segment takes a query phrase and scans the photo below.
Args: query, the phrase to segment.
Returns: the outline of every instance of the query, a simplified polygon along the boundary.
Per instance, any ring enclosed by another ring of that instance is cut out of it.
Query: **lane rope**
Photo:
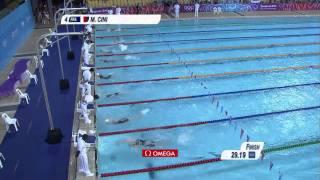
[[[306,86],[320,85],[320,83],[318,82],[316,83],[310,83],[291,85],[283,86],[264,88],[252,89],[246,90],[234,91],[217,93],[213,93],[197,95],[187,96],[183,96],[167,98],[154,99],[138,101],[121,102],[115,103],[99,104],[96,106],[101,107],[109,107],[116,106],[133,105],[138,104],[151,103],[167,101],[173,101],[185,99],[190,99],[206,97],[211,96],[217,96],[235,94],[246,93],[251,92],[268,91],[277,89],[281,89],[297,87]]]
[[[316,69],[320,68],[320,65],[311,65],[309,66],[297,66],[281,68],[263,69],[257,70],[243,71],[233,72],[229,72],[213,74],[202,74],[204,75],[198,74],[199,75],[194,74],[191,76],[182,76],[163,78],[148,79],[140,80],[123,81],[104,83],[97,83],[97,86],[107,86],[114,85],[133,84],[149,82],[158,82],[162,81],[179,80],[193,79],[206,78],[218,77],[233,76],[244,75],[262,73],[266,73],[283,71],[292,70],[300,70],[307,69],[311,68]]]
[[[105,136],[109,136],[123,134],[133,133],[151,131],[167,129],[196,126],[208,124],[221,123],[230,121],[230,119],[228,118],[224,118],[222,119],[213,120],[205,121],[199,121],[190,123],[186,123],[171,125],[154,127],[144,128],[134,129],[115,131],[107,132],[103,132],[98,134],[99,137]],[[273,115],[288,113],[292,112],[309,110],[316,109],[320,108],[320,106],[312,106],[310,107],[298,108],[294,109],[279,111],[264,113],[249,115],[244,116],[232,117],[231,121],[235,121],[244,120],[251,118]]]
[[[168,24],[170,25],[162,26],[158,26],[160,25],[154,26],[147,26],[129,27],[122,27],[121,30],[129,29],[142,29],[153,28],[151,29],[158,28],[173,28],[171,27],[176,25],[174,24]],[[211,24],[202,23],[204,24],[179,24],[179,27],[191,27],[198,26],[196,27],[206,26],[219,27],[218,25],[210,23]],[[243,23],[229,23],[224,25],[226,26],[224,27],[232,27],[235,25],[241,25],[245,26],[245,27],[249,25],[256,26],[263,26],[267,25],[265,23],[261,24],[257,24]],[[318,23],[316,22],[308,22],[290,23],[285,21],[281,24],[284,25],[293,25],[309,23]],[[279,23],[272,23],[268,22],[268,25],[279,25]],[[98,29],[95,31],[108,31],[105,29]],[[266,21],[258,21],[261,22],[261,23]],[[206,19],[201,19],[204,20],[208,20]],[[178,21],[180,21],[179,19]],[[220,23],[219,25],[221,25]]]
[[[173,61],[157,63],[139,64],[117,65],[119,66],[108,66],[96,67],[96,69],[115,69],[122,68],[141,67],[152,66],[173,65],[179,65],[186,64],[190,65],[197,64],[212,64],[230,62],[254,61],[263,59],[264,60],[271,60],[275,58],[288,57],[296,57],[313,56],[320,55],[320,52],[316,51],[318,52],[298,53],[292,53],[278,54],[259,56],[252,56],[227,58],[223,58],[217,59],[218,58],[212,59],[208,59],[196,60],[198,59],[192,60],[185,60]],[[103,61],[108,62],[112,62],[114,61],[106,60],[100,60]]]
[[[320,44],[320,42],[298,42],[293,43],[288,43],[268,44],[261,44],[242,46],[232,46],[216,47],[196,48],[186,48],[174,49],[175,53],[191,53],[199,51],[202,52],[210,51],[211,52],[233,50],[259,49],[271,48],[282,47],[299,46],[316,45]],[[105,53],[96,54],[96,57],[109,56],[117,56],[136,55],[141,55],[161,53],[165,54],[166,53],[173,53],[172,49],[168,50],[164,50],[150,51],[137,52],[127,53],[115,53],[117,54],[111,53],[113,54],[109,53],[103,54]]]
[[[251,36],[233,37],[228,37],[212,38],[194,39],[173,40],[161,41],[154,41],[136,42],[125,42],[121,43],[103,44],[96,44],[96,47],[113,46],[120,45],[120,44],[124,45],[141,44],[147,44],[166,43],[173,43],[182,42],[207,41],[211,41],[230,40],[236,40],[255,39],[274,38],[278,38],[297,37],[318,36],[320,35],[320,34],[318,33],[314,34],[304,34],[286,35],[267,36]]]
[[[250,31],[277,30],[290,30],[295,29],[293,30],[306,29],[319,29],[320,27],[320,26],[312,26],[308,27],[295,27],[277,28],[258,28],[240,29],[215,29],[211,30],[193,31],[185,31],[167,32],[152,33],[134,34],[129,34],[111,35],[97,36],[96,38],[102,39],[107,38],[127,37],[135,36],[133,37],[142,36],[156,36],[160,35],[179,34],[183,34],[198,33],[202,33],[221,32],[229,32],[246,31]]]

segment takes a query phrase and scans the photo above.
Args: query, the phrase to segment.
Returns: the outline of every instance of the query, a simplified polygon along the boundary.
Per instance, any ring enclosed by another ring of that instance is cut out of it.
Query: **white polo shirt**
[[[121,9],[122,8],[118,7],[116,9],[116,15],[120,15],[121,13]]]
[[[84,63],[88,65],[89,63],[90,65],[90,60],[91,54],[88,53],[88,51],[87,49],[84,53],[83,59],[84,57]]]
[[[198,11],[200,7],[200,6],[197,2],[195,5],[195,11]]]
[[[85,70],[83,73],[83,77],[84,81],[90,81],[91,77],[92,76],[90,71],[89,70]]]
[[[176,13],[178,13],[180,8],[180,5],[179,4],[175,4],[174,7]]]
[[[84,84],[85,94],[87,95],[91,95],[91,85],[87,82],[85,83]]]

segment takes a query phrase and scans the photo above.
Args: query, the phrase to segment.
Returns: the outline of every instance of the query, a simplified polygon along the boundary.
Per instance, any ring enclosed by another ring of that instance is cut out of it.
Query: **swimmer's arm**
[[[210,154],[216,157],[221,157],[221,154],[214,152],[207,152]]]

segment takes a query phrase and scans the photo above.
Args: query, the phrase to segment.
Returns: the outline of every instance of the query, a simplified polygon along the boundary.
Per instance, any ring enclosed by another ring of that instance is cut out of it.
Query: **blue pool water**
[[[203,121],[217,121],[233,117],[233,122],[224,121],[196,126],[179,127],[121,134],[99,137],[97,158],[98,172],[100,174],[147,168],[151,163],[154,167],[214,158],[211,152],[219,153],[227,149],[238,149],[245,138],[240,139],[240,129],[245,130],[245,135],[249,135],[251,141],[264,141],[266,148],[275,147],[320,139],[320,66],[320,23],[317,17],[285,17],[281,18],[259,18],[164,21],[158,25],[130,26],[121,26],[121,31],[114,31],[120,26],[96,26],[96,73],[113,76],[109,79],[99,79],[96,75],[95,90],[100,97],[97,101],[96,121],[98,133],[105,133],[184,124]],[[189,180],[199,179],[203,180],[220,179],[279,179],[279,172],[283,175],[282,179],[298,180],[303,179],[320,179],[319,144],[301,147],[268,153],[263,161],[227,161],[159,171],[109,177],[101,179],[131,179],[135,180],[154,179],[172,180],[182,178]],[[142,158],[140,147],[134,149],[122,141],[137,138],[157,141],[157,149],[179,149],[179,158]],[[106,123],[106,119],[114,120],[127,117],[131,120],[127,123],[114,125]],[[186,96],[190,97],[177,100],[167,100]],[[116,96],[107,97],[107,94],[120,93]],[[270,161],[275,165],[269,170]],[[143,102],[157,99],[157,102]]]

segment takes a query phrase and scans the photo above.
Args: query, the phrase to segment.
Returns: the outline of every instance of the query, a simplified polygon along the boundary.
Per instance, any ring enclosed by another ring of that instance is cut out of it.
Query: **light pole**
[[[63,90],[69,89],[69,83],[68,79],[65,79],[63,68],[63,61],[62,61],[60,45],[59,38],[57,38],[57,43],[59,59],[60,67],[62,78],[61,80],[60,78],[60,89]],[[56,11],[54,18],[54,22],[55,24],[54,29],[57,34],[58,34],[58,28],[59,22],[57,21],[61,19],[57,17],[59,13],[65,14],[63,13],[68,10],[87,10],[87,8],[64,8]],[[74,59],[74,54],[71,49],[71,46],[69,36],[68,38],[68,44],[69,48],[68,55],[68,59]],[[67,27],[67,32],[68,30],[68,25]]]
[[[70,8],[73,8],[73,3],[71,2],[75,0],[69,0],[67,3],[66,0],[64,0],[64,8],[68,8],[70,3]],[[72,41],[73,40],[77,40],[78,38],[78,36],[71,36]],[[76,32],[75,27],[75,25],[72,25],[73,29],[73,32]],[[83,1],[82,4],[85,4],[83,2],[85,1]]]
[[[87,10],[87,8],[64,8],[57,10],[54,16],[54,22],[55,28],[54,28],[56,32],[58,32],[58,28],[59,22],[56,21],[59,21],[61,17],[60,18],[56,17],[59,15],[60,12],[62,15],[67,14],[65,13],[69,11],[82,10]],[[68,46],[69,50],[67,54],[67,58],[70,60],[74,59],[74,54],[71,48],[70,42],[70,38],[68,36]],[[70,26],[66,25],[67,32],[69,32],[69,27]],[[73,2],[71,1],[67,1],[69,2],[65,5],[67,6],[71,3]]]
[[[50,105],[49,102],[48,95],[47,91],[44,77],[43,68],[40,64],[39,66],[39,71],[42,88],[47,112],[48,116],[49,125],[50,125],[49,129],[47,134],[46,141],[48,144],[55,144],[60,143],[63,137],[63,135],[60,128],[55,128],[53,122]],[[40,36],[37,42],[37,60],[39,61],[38,63],[39,65],[41,60],[40,45],[41,41],[46,38],[53,36],[57,37],[58,39],[57,44],[58,42],[58,51],[59,49],[59,36],[79,35],[81,35],[84,33],[82,32],[78,32],[62,33],[58,33],[52,32],[48,34],[44,34]]]

